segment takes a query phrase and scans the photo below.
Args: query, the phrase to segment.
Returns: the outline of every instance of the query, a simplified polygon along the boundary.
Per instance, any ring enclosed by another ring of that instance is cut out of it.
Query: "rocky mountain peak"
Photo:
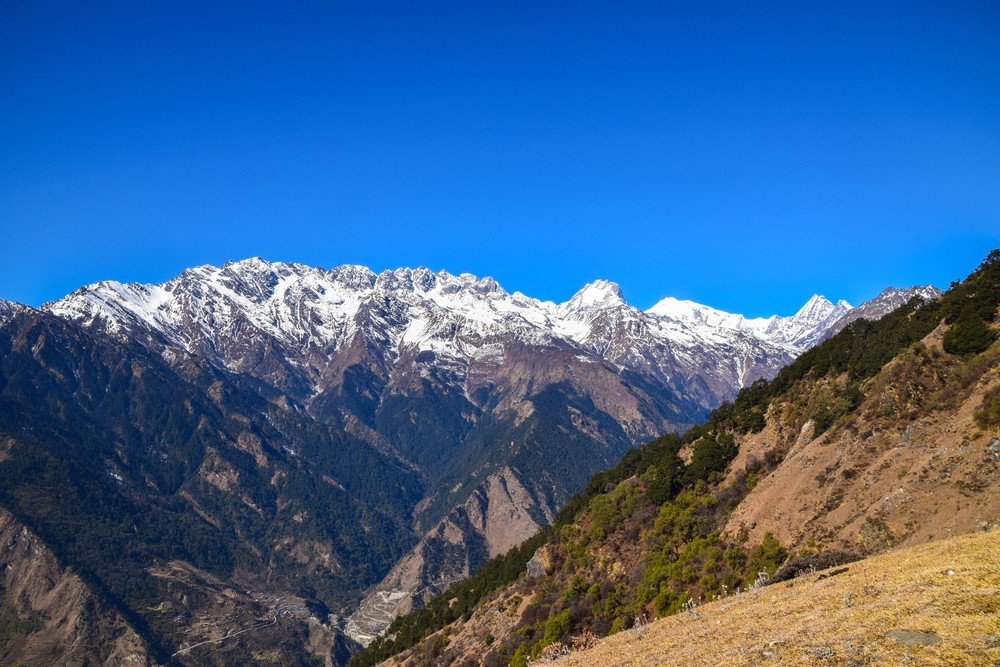
[[[346,264],[328,271],[326,275],[330,281],[343,286],[348,289],[359,291],[369,291],[374,288],[377,280],[377,276],[372,270],[367,267],[359,265]]]
[[[941,290],[931,285],[922,286],[918,285],[907,288],[888,287],[876,297],[855,308],[848,310],[826,326],[826,330],[817,342],[824,340],[836,334],[852,322],[859,319],[877,320],[885,314],[905,304],[913,298],[918,297],[926,301],[936,299],[943,294]]]
[[[628,305],[623,296],[620,286],[616,283],[604,280],[597,280],[586,285],[573,296],[570,300],[559,306],[559,313],[563,316],[573,313],[579,313],[584,311],[617,307]]]
[[[814,294],[793,317],[797,321],[804,323],[818,324],[828,319],[835,313],[842,314],[851,308],[850,304],[842,300],[835,306],[832,302],[825,297],[820,295]]]
[[[0,299],[0,323],[4,322],[15,316],[19,312],[30,307],[17,303]]]
[[[499,284],[496,280],[491,277],[487,277],[480,279],[472,274],[464,273],[458,277],[463,281],[464,285],[474,293],[480,295],[485,295],[492,294],[500,296],[507,296],[506,292]]]
[[[901,305],[913,297],[918,296],[925,300],[930,300],[938,298],[943,294],[942,290],[937,288],[932,285],[915,285],[908,288],[903,288],[889,287],[884,290],[874,299],[870,303],[888,303],[893,304],[897,303]]]

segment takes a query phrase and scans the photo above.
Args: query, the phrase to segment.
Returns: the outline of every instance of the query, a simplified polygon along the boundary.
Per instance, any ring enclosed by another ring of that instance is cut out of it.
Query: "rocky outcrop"
[[[545,548],[541,546],[533,555],[526,566],[526,572],[529,577],[537,578],[547,575],[551,568],[551,563]]]

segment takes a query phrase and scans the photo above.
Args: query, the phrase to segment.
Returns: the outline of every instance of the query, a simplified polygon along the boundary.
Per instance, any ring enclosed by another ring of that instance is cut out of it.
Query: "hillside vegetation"
[[[546,530],[408,617],[400,618],[352,664],[367,665],[392,657],[405,664],[523,665],[576,646],[580,648],[649,619],[675,614],[759,584],[788,560],[836,552],[841,563],[899,546],[997,525],[1000,496],[1000,378],[996,318],[1000,295],[1000,251],[993,251],[978,270],[938,300],[924,304],[913,301],[877,322],[857,321],[786,368],[772,382],[757,382],[682,436],[668,435],[627,453],[617,467],[594,476],[583,493],[572,498]]]
[[[570,653],[557,663],[564,666],[687,665],[756,665],[771,660],[820,665],[903,664],[923,665],[996,664],[1000,656],[1000,532],[969,534],[877,556],[840,568],[812,574],[700,606],[694,610],[657,621],[638,631],[632,630],[609,637],[578,653]]]

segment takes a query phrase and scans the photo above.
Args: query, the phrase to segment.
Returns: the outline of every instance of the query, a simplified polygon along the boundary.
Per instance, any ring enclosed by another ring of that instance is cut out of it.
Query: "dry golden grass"
[[[766,663],[805,665],[1000,665],[1000,531],[965,535],[892,552],[845,566],[848,571],[821,578],[822,572],[699,606],[695,612],[669,617],[646,626],[640,638],[632,629],[607,638],[590,650],[574,653],[557,660],[558,665],[754,665]]]

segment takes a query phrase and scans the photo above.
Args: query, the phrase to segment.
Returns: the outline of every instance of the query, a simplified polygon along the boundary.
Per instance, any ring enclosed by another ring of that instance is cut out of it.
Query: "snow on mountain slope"
[[[667,297],[656,304],[646,312],[657,317],[687,323],[694,326],[703,326],[715,328],[762,330],[776,317],[748,319],[741,315],[722,311],[687,300],[679,300],[673,297]]]
[[[14,317],[19,312],[30,309],[28,307],[18,303],[0,299],[0,324]]]
[[[814,295],[795,315],[787,317],[773,316],[766,318],[746,318],[741,315],[724,312],[689,301],[683,301],[670,297],[659,302],[646,312],[662,319],[685,323],[696,327],[746,332],[760,339],[781,347],[796,355],[813,345],[830,325],[852,310],[852,306],[842,299],[836,306],[822,296]]]
[[[356,344],[380,349],[388,366],[410,351],[434,353],[442,363],[455,362],[459,380],[473,360],[503,357],[502,340],[542,347],[570,346],[661,384],[682,379],[688,389],[695,379],[708,386],[698,401],[711,408],[757,378],[771,376],[854,310],[847,302],[833,303],[815,295],[792,317],[751,318],[668,297],[644,312],[627,304],[617,283],[599,280],[587,285],[565,303],[556,304],[505,291],[492,279],[417,268],[375,273],[365,267],[348,265],[329,270],[253,258],[216,267],[201,265],[161,285],[123,284],[111,281],[88,286],[45,306],[50,312],[124,336],[139,330],[162,345],[213,358],[232,370],[247,372],[264,344],[277,346],[315,391],[333,353]],[[888,300],[865,310],[874,313],[888,309]],[[933,287],[921,294],[934,295]]]
[[[817,343],[835,334],[840,331],[853,321],[863,318],[871,320],[879,319],[883,315],[903,305],[913,298],[918,297],[926,301],[936,299],[943,294],[942,290],[930,285],[924,286],[917,285],[904,289],[890,287],[881,292],[878,296],[843,314],[840,318],[829,324]]]

